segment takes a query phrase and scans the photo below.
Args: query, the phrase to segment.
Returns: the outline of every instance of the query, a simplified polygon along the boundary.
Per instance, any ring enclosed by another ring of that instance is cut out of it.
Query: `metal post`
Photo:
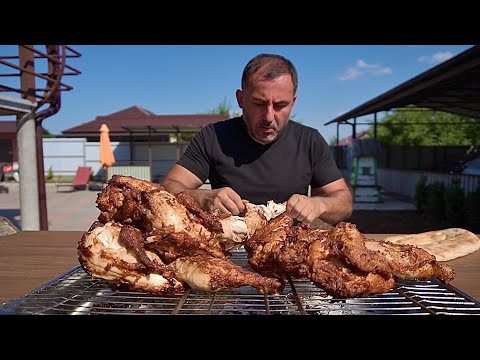
[[[27,114],[24,120],[22,115],[17,115],[17,139],[18,147],[20,196],[21,222],[21,228],[23,231],[28,230],[32,230],[36,231],[40,230],[38,198],[37,158],[36,153],[35,138],[36,134],[35,130],[36,126],[33,114]]]
[[[152,154],[151,135],[151,128],[152,127],[148,126],[148,157],[150,172],[150,181],[152,181],[153,174],[152,159]]]
[[[48,224],[47,201],[46,196],[45,175],[44,168],[43,145],[43,128],[40,121],[36,121],[36,144],[37,166],[38,197],[39,216],[40,230],[48,231]]]
[[[339,128],[340,124],[341,123],[337,122],[336,133],[336,145],[339,146],[340,139],[339,138],[340,134],[339,136]]]
[[[180,148],[180,142],[181,138],[180,136],[179,127],[176,127],[176,158],[177,162],[179,160],[181,155]]]
[[[40,230],[40,224],[39,218],[37,159],[36,138],[36,122],[32,112],[24,116],[20,115],[17,116],[17,138],[18,146],[20,185],[20,201],[22,230]],[[22,97],[27,100],[35,103],[35,86],[34,67],[34,53],[22,46],[19,46],[19,65],[21,69],[29,70],[30,74],[24,71],[20,71],[20,80],[23,93]]]
[[[133,157],[134,153],[133,146],[133,133],[130,129],[129,131],[129,148],[130,158],[129,165],[133,165]]]

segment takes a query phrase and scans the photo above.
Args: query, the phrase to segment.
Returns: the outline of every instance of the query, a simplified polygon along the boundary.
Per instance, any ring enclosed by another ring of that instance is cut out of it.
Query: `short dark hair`
[[[249,61],[243,70],[241,82],[242,88],[245,88],[251,80],[254,74],[261,69],[263,73],[262,75],[263,79],[268,80],[274,79],[282,75],[289,74],[291,75],[294,88],[294,93],[296,93],[298,85],[298,77],[296,69],[293,63],[289,60],[281,55],[263,53],[256,56]]]

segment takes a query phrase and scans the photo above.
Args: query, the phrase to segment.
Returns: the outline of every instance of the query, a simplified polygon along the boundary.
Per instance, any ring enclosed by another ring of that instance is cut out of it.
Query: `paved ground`
[[[93,191],[87,190],[68,192],[56,192],[56,188],[55,184],[46,184],[48,230],[87,230],[96,219],[99,213],[95,202],[98,191]],[[8,193],[0,193],[0,216],[6,217],[17,227],[21,229],[19,184],[15,183],[2,183],[9,188]]]
[[[46,184],[47,202],[47,213],[49,226],[48,230],[71,230],[86,231],[99,215],[99,211],[96,207],[96,198],[99,190],[87,190],[68,192],[56,192],[56,188],[55,184]],[[383,203],[354,203],[354,217],[357,213],[357,220],[368,221],[373,224],[385,225],[385,221],[380,220],[380,213],[391,214],[387,223],[394,224],[399,222],[391,216],[400,210],[405,211],[410,213],[415,211],[415,206],[410,202],[392,196],[392,194],[385,194]],[[0,193],[0,215],[10,220],[12,224],[21,229],[19,184],[9,182],[1,184],[8,187],[8,193]],[[365,232],[380,232],[378,231],[373,231],[372,225],[364,225]],[[367,218],[370,214],[371,219]]]

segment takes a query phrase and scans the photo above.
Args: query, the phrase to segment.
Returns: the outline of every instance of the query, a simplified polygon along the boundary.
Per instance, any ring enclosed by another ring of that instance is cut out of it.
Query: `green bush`
[[[455,227],[463,227],[465,224],[465,198],[464,191],[461,187],[459,178],[454,178],[452,183],[446,186],[444,194],[444,202],[445,218],[448,226]]]
[[[475,233],[480,233],[480,184],[476,189],[476,190],[468,194],[465,199],[465,218],[467,229]]]
[[[436,181],[426,186],[427,194],[425,203],[425,207],[424,211],[426,215],[436,220],[445,220],[445,200],[444,202],[445,187],[443,183]]]
[[[48,180],[52,180],[54,176],[52,167],[50,166],[48,169],[46,179]]]
[[[445,225],[452,227],[463,227],[475,233],[480,233],[480,184],[476,190],[465,196],[459,179],[454,179],[450,185],[446,186],[442,183],[437,181],[428,185],[426,184],[427,180],[426,176],[422,176],[416,185],[415,202],[417,211],[423,214],[428,218],[441,221],[445,221]]]
[[[427,187],[426,183],[428,178],[424,175],[422,175],[416,185],[415,200],[415,204],[418,212],[420,213],[424,213],[425,211],[425,207],[427,195]]]

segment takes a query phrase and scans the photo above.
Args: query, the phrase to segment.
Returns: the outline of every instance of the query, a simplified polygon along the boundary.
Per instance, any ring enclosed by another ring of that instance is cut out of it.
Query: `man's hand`
[[[320,218],[326,209],[326,204],[320,200],[323,200],[319,197],[313,198],[298,194],[293,194],[288,200],[286,204],[286,211],[295,219],[306,224],[311,224],[316,218]]]
[[[298,194],[293,194],[288,200],[286,204],[286,210],[293,218],[306,224],[311,224],[317,218],[330,225],[334,225],[341,221],[348,219],[351,215],[353,210],[353,201],[352,194],[344,179],[342,178],[329,184],[311,190],[311,197]]]
[[[228,187],[212,190],[202,190],[197,193],[198,199],[203,209],[208,211],[212,211],[218,209],[222,212],[228,214],[234,215],[238,215],[245,210],[245,205],[241,198],[232,188]]]
[[[198,202],[203,210],[210,211],[217,209],[224,213],[231,215],[238,215],[245,210],[245,205],[241,198],[232,188],[228,187],[213,190],[199,189],[203,182],[202,180],[185,168],[177,164],[175,164],[163,180],[161,184],[168,192],[175,193],[184,192],[194,197]]]

